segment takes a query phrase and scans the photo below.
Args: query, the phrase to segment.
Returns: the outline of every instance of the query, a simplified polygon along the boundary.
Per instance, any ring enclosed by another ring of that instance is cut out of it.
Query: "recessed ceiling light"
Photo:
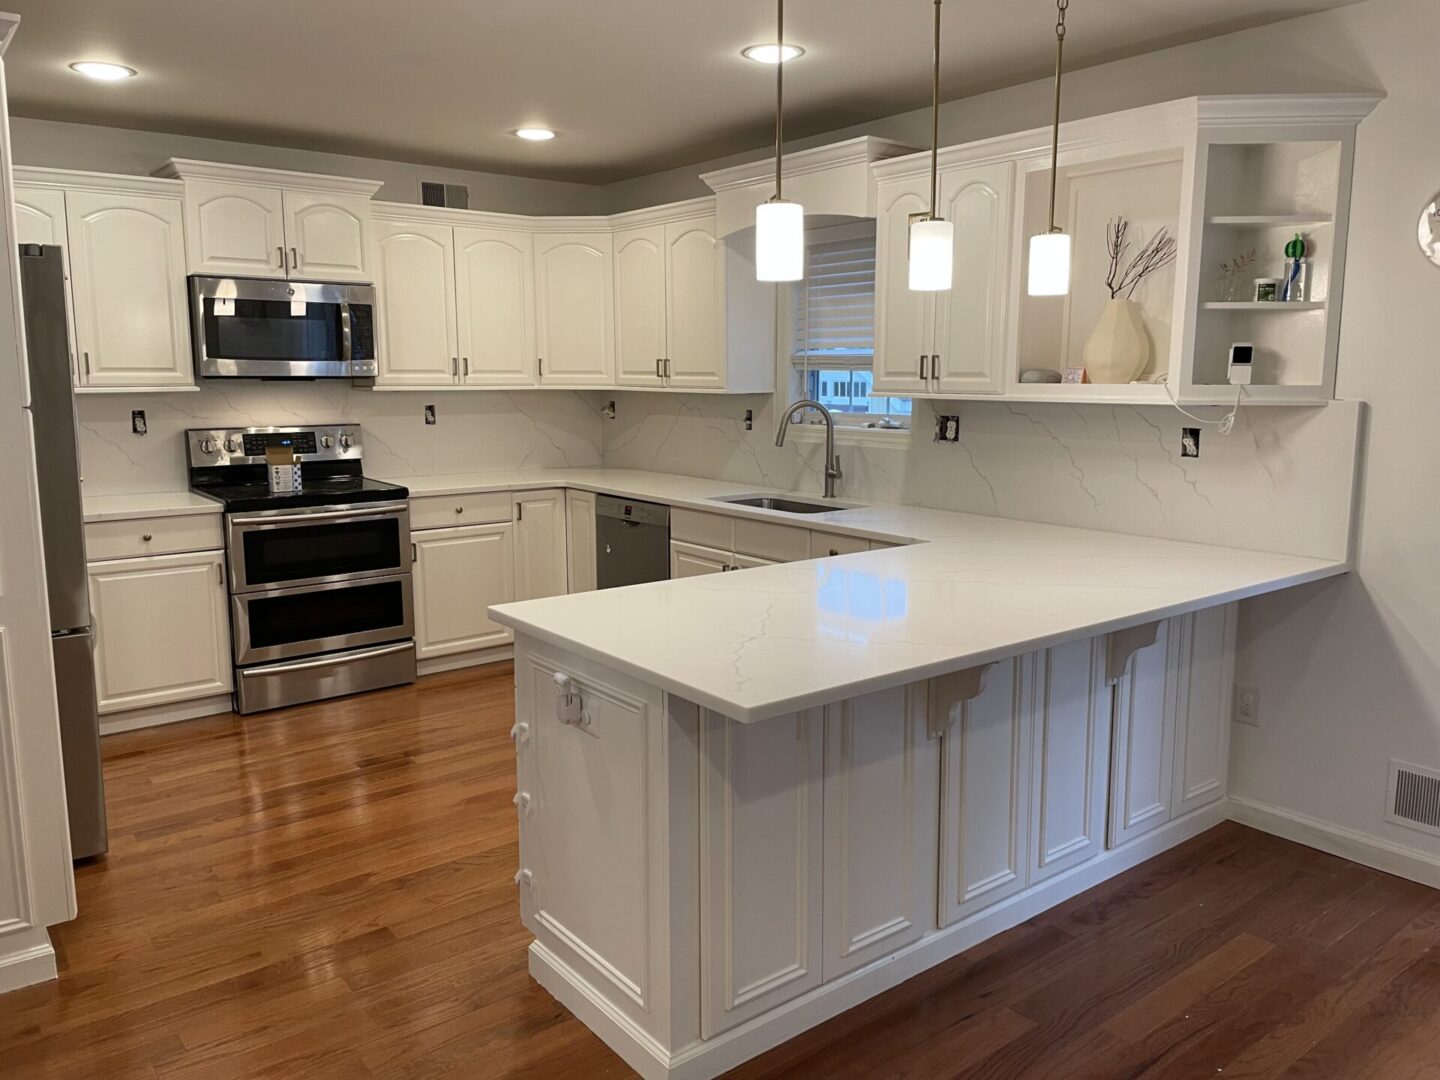
[[[786,43],[782,47],[772,43],[752,45],[742,50],[742,55],[748,59],[761,63],[774,65],[793,60],[803,55],[805,50],[798,46]]]
[[[556,133],[551,129],[540,127],[522,127],[512,132],[515,136],[528,141],[540,142],[552,140],[556,137]]]
[[[132,68],[114,63],[94,61],[81,61],[70,64],[71,69],[92,79],[110,82],[123,80],[136,76],[137,72]]]

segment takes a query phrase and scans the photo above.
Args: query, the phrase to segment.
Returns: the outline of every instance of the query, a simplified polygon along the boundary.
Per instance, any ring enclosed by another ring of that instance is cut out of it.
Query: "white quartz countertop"
[[[86,522],[208,514],[220,514],[223,510],[222,505],[217,501],[187,492],[83,496],[84,518]]]

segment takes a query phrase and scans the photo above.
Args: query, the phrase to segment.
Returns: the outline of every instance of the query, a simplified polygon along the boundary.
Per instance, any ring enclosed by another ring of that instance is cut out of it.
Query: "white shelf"
[[[1315,214],[1281,215],[1215,215],[1206,219],[1209,225],[1243,228],[1255,228],[1278,227],[1302,229],[1324,227],[1333,224],[1333,218],[1327,215]]]
[[[1203,302],[1202,309],[1209,310],[1284,312],[1295,312],[1323,310],[1327,305],[1324,301],[1299,302],[1273,301],[1212,302]]]

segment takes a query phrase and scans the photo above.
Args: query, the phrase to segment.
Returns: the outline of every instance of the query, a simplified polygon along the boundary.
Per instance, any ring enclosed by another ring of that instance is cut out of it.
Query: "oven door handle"
[[[284,515],[244,517],[232,516],[229,522],[233,526],[244,526],[305,523],[345,518],[357,521],[374,520],[379,518],[398,515],[408,510],[408,503],[398,503],[379,506],[371,505],[363,509],[336,510]]]
[[[275,664],[270,664],[255,668],[243,669],[239,671],[242,678],[251,678],[335,666],[414,649],[414,644],[411,640],[400,643],[352,651],[342,654],[333,654],[311,659]]]

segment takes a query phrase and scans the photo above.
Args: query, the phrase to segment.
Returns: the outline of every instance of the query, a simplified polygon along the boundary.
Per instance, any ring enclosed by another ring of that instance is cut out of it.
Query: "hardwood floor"
[[[0,1077],[217,1078],[619,1077],[632,1075],[620,1060],[528,979],[512,875],[517,864],[511,742],[512,678],[509,666],[432,677],[410,687],[248,718],[218,717],[108,738],[104,743],[113,847],[107,860],[78,872],[80,918],[57,931],[61,980],[0,998]],[[1307,1077],[1406,1080],[1440,1075],[1440,893],[1231,824],[1222,826],[983,945],[736,1070],[735,1077]]]

